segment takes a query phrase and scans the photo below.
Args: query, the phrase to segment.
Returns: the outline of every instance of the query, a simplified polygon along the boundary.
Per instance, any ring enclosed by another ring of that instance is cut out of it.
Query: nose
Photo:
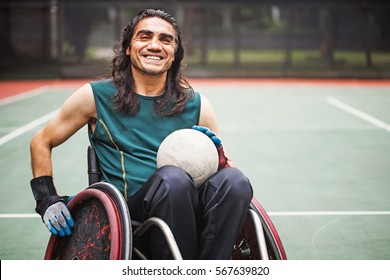
[[[162,47],[160,43],[158,38],[157,37],[153,37],[150,41],[148,47],[151,50],[161,50],[162,48]]]

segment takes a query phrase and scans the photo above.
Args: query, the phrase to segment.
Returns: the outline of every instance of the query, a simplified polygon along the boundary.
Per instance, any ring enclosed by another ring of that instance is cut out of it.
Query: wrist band
[[[49,196],[56,195],[57,195],[57,193],[54,185],[52,176],[40,176],[42,177],[38,177],[31,180],[30,183],[34,198],[37,201],[41,200]]]

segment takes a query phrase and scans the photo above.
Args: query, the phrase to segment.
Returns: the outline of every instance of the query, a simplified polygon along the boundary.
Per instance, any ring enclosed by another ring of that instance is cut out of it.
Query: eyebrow
[[[150,35],[154,33],[153,32],[149,30],[144,29],[140,29],[142,30],[139,30],[135,36],[137,37],[138,36],[142,34]],[[169,38],[171,39],[174,40],[174,36],[168,33],[162,33],[158,35],[160,36],[158,37]]]

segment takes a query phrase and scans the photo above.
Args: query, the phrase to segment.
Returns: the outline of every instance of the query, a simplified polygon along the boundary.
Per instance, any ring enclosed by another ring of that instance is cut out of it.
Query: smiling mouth
[[[154,56],[148,55],[147,56],[143,56],[148,60],[157,61],[161,61],[162,59],[162,58],[158,56]]]

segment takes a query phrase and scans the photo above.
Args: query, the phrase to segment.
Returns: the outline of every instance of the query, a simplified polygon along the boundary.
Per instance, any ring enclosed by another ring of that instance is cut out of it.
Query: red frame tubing
[[[250,206],[260,214],[264,222],[263,226],[267,226],[271,235],[276,245],[282,260],[287,260],[287,256],[285,252],[285,250],[278,233],[275,227],[270,218],[265,210],[257,200],[255,197],[253,197]]]
[[[97,182],[88,187],[87,189],[96,189],[101,191],[107,194],[111,198],[114,205],[118,212],[119,217],[121,226],[120,228],[121,234],[121,260],[127,260],[131,259],[132,241],[132,235],[131,220],[127,204],[123,196],[116,187],[106,182]]]
[[[121,227],[119,223],[119,214],[114,203],[110,197],[105,193],[99,190],[95,189],[86,189],[78,194],[69,202],[67,206],[71,213],[74,208],[81,202],[90,198],[97,198],[103,204],[108,217],[109,222],[111,239],[110,242],[110,260],[117,260],[121,259]],[[53,258],[53,254],[57,241],[57,239],[61,237],[55,235],[51,235],[46,251],[44,259],[49,260]]]

